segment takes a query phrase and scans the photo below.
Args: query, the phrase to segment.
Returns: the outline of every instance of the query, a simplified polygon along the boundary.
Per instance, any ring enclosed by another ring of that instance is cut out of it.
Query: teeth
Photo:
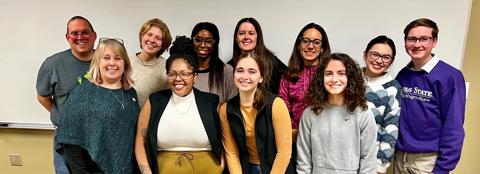
[[[150,48],[155,48],[156,46],[156,44],[152,42],[146,42],[146,46]]]
[[[333,85],[329,85],[333,88],[338,88],[344,85],[342,84],[331,84]]]
[[[174,88],[177,89],[181,89],[186,85],[180,84],[174,84]]]

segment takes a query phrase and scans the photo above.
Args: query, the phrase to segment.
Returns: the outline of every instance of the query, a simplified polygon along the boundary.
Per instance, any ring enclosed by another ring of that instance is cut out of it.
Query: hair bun
[[[173,55],[186,54],[192,56],[193,58],[195,54],[192,41],[191,39],[185,36],[177,36],[170,49],[170,54]]]

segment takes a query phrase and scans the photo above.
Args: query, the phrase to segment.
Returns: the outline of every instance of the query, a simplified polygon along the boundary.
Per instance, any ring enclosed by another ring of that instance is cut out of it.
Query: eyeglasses
[[[111,38],[103,37],[99,39],[99,43],[105,42],[108,41],[114,41],[120,43],[122,45],[124,45],[124,41],[122,39],[118,38]]]
[[[423,36],[418,38],[416,37],[407,37],[405,41],[407,45],[412,45],[416,43],[418,41],[421,43],[419,44],[425,45],[430,43],[430,42],[433,38],[434,37],[427,36]]]
[[[180,76],[181,79],[184,80],[188,79],[192,74],[195,74],[192,72],[182,72],[178,73],[174,71],[171,71],[167,73],[168,79],[176,79],[178,75],[179,76]]]
[[[205,43],[205,44],[209,45],[213,45],[215,42],[215,40],[210,38],[205,38],[207,39],[196,37],[193,38],[194,43],[199,44]]]
[[[369,51],[370,57],[369,55],[370,60],[375,61],[379,59],[380,57],[381,59],[384,63],[388,63],[392,61],[392,56],[387,54],[385,54],[383,55],[375,51]]]
[[[321,46],[322,42],[322,40],[318,39],[311,40],[307,38],[300,38],[301,44],[304,44],[302,45],[307,46],[311,44],[312,42],[313,44],[313,46],[318,48],[319,47]]]
[[[69,36],[75,38],[77,38],[79,36],[86,37],[84,38],[89,38],[91,33],[93,32],[89,31],[80,31],[78,32],[72,32],[68,33]]]

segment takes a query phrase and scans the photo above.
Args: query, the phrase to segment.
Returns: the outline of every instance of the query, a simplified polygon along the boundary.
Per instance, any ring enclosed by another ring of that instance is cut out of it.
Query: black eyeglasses
[[[194,75],[194,72],[187,72],[181,71],[183,72],[178,73],[174,71],[171,71],[167,73],[168,80],[169,79],[176,79],[178,75],[182,80],[185,80],[189,78],[193,73]]]
[[[205,44],[209,45],[213,45],[215,42],[215,40],[211,38],[206,38],[206,39],[198,37],[194,37],[193,39],[194,43],[199,44],[205,43]]]
[[[384,63],[388,63],[392,61],[392,56],[387,54],[385,54],[383,55],[375,51],[369,51],[370,57],[369,55],[370,60],[375,61],[379,59],[380,57],[381,59]]]
[[[405,40],[406,44],[408,45],[412,45],[416,43],[418,41],[421,43],[419,44],[425,45],[430,43],[430,41],[434,38],[429,36],[423,36],[418,38],[416,37],[411,36],[413,37],[407,37]]]
[[[118,38],[111,38],[103,37],[99,39],[99,43],[105,42],[108,41],[115,41],[121,44],[122,45],[124,45],[124,41],[122,39]]]
[[[312,39],[305,38],[301,37],[303,38],[299,38],[301,42],[301,44],[304,44],[302,45],[307,46],[311,44],[309,43],[313,43],[313,46],[318,48],[319,47],[321,46],[322,42],[322,40],[318,39],[310,40]]]

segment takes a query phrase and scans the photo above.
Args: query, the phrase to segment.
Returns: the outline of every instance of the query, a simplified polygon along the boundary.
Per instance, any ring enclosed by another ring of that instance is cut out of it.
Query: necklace
[[[117,95],[115,95],[111,90],[107,90],[111,93],[109,94],[112,94],[117,101],[118,102],[121,104],[123,110],[124,109],[125,109],[123,102],[123,91],[121,91],[121,96],[122,94],[121,99],[122,100],[118,99]]]

